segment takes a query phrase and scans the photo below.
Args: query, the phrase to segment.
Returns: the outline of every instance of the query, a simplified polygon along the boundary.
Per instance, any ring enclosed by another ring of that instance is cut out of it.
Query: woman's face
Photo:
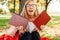
[[[36,5],[37,7],[36,2],[30,1],[26,6],[26,10],[28,14],[29,15],[31,16],[32,14],[33,16],[36,10]]]

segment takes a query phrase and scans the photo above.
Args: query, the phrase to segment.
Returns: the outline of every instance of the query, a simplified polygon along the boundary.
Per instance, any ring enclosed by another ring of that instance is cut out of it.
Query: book
[[[9,22],[10,25],[17,26],[24,26],[22,27],[26,28],[29,21],[30,20],[28,20],[22,16],[15,13],[14,13],[11,18]]]
[[[34,26],[35,25],[39,30],[41,25],[46,25],[49,21],[51,18],[50,17],[45,10],[41,12],[40,15],[39,14],[33,22]],[[25,18],[20,15],[14,13],[11,19],[10,20],[9,24],[13,25],[14,26],[20,26],[20,25],[24,27],[25,29],[28,24],[29,20]]]
[[[36,26],[39,30],[41,25],[46,25],[49,21],[51,18],[50,17],[45,10],[41,12],[39,16],[38,14],[38,16],[33,22]]]

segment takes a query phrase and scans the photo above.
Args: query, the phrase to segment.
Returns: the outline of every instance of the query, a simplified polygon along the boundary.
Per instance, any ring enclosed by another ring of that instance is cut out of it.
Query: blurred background
[[[43,10],[46,10],[49,16],[51,17],[51,20],[46,24],[47,27],[50,27],[50,29],[54,29],[52,30],[54,33],[50,32],[47,33],[44,31],[41,32],[41,36],[45,36],[50,38],[53,38],[53,40],[60,40],[60,34],[59,33],[60,33],[60,0],[39,0],[37,1],[37,5],[38,5],[38,10],[40,14]],[[3,34],[6,33],[7,29],[11,26],[9,25],[9,20],[14,12],[16,13],[19,14],[19,9],[20,9],[20,1],[19,0],[0,0],[0,35],[1,35]],[[48,30],[51,31],[51,30]],[[56,30],[56,31],[55,30]],[[54,31],[55,31],[55,32]],[[50,34],[51,33],[51,34]],[[54,34],[55,34],[55,35]]]

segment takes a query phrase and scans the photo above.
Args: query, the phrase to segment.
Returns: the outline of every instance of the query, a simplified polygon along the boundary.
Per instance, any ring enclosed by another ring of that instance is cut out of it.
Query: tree
[[[20,4],[19,2],[19,13],[20,15],[25,4],[25,2],[28,0],[19,0]]]
[[[47,9],[47,8],[51,0],[46,0],[46,11]]]

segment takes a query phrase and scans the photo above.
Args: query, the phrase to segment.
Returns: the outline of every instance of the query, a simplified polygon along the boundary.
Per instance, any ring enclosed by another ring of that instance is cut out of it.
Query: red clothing
[[[1,36],[0,35],[0,40],[18,40],[19,33],[18,35],[17,33],[15,37],[12,37],[6,34],[5,34]]]
[[[19,34],[15,34],[17,35],[12,39],[14,40],[18,40]]]
[[[41,40],[52,40],[49,38],[45,37],[41,37]]]
[[[10,36],[6,34],[5,34],[1,36],[0,35],[0,40],[12,40],[14,39]]]
[[[14,37],[12,37],[6,34],[5,34],[1,36],[0,35],[0,40],[18,40],[19,34],[15,34],[17,35]],[[41,40],[52,40],[46,37],[41,37]]]

